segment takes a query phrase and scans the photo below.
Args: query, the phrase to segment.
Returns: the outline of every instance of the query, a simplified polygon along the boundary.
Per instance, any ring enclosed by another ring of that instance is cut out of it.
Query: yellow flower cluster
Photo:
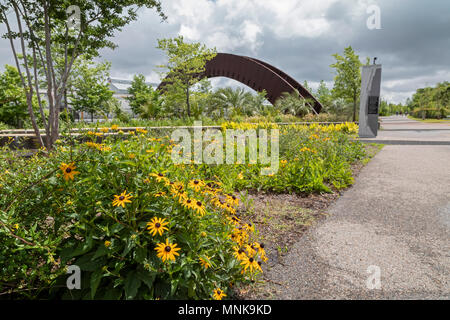
[[[358,126],[356,123],[350,122],[347,122],[339,124],[322,125],[316,124],[312,124],[308,127],[311,129],[314,129],[319,132],[336,132],[353,133],[357,133],[358,131]]]
[[[91,136],[102,136],[103,134],[103,132],[98,132],[88,131],[88,132],[87,134]]]
[[[110,151],[111,149],[111,147],[109,146],[104,145],[106,144],[101,144],[88,141],[85,144],[87,147],[96,149],[100,151],[105,151],[103,152]]]
[[[147,130],[139,128],[136,128],[136,132],[143,134],[147,134],[149,132]]]
[[[246,130],[251,129],[277,129],[279,128],[278,124],[269,122],[263,122],[251,123],[245,122],[241,123],[237,122],[234,122],[230,121],[232,122],[227,122],[223,123],[221,127],[222,127],[223,130],[230,129]]]
[[[307,147],[302,147],[300,150],[300,152],[308,152],[317,153],[317,151],[313,149],[311,149]]]

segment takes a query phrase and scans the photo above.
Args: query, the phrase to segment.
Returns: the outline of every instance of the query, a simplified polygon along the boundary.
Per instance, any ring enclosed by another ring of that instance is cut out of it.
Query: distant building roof
[[[127,90],[131,85],[132,81],[130,80],[117,79],[109,78],[108,81],[111,90],[116,94],[128,94],[128,90]],[[146,84],[152,86],[153,88],[157,88],[159,84],[154,83],[146,82]]]

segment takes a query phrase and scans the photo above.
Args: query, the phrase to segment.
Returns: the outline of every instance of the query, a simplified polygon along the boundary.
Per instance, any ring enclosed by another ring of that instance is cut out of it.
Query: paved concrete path
[[[389,144],[430,145],[450,145],[450,120],[438,123],[428,123],[411,120],[404,116],[393,116],[391,117],[381,117],[381,130],[379,130],[376,138],[364,138],[360,141],[369,142],[373,142]]]
[[[277,291],[276,298],[283,299],[443,299],[450,299],[450,145],[433,146],[427,145],[389,145],[384,147],[366,167],[362,169],[354,184],[329,210],[330,216],[313,227],[293,246],[281,265],[277,265],[268,271],[268,275],[282,285],[274,285]],[[367,270],[369,266],[378,266],[381,273],[381,289],[369,289],[366,282],[370,275]],[[423,124],[410,122],[408,126],[414,130]],[[432,124],[426,124],[430,130],[436,127]],[[398,130],[406,126],[398,122]],[[391,118],[384,121],[396,122]],[[437,139],[446,139],[444,135]],[[391,129],[397,128],[393,123]],[[408,131],[398,131],[404,134]]]

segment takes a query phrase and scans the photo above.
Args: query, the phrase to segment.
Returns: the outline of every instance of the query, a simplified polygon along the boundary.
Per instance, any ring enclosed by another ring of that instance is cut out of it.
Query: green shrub
[[[207,181],[189,174],[171,163],[169,142],[150,138],[141,132],[126,140],[95,142],[102,133],[91,133],[88,141],[78,148],[61,146],[48,157],[37,156],[27,162],[20,160],[16,165],[16,171],[6,171],[0,176],[2,183],[0,208],[2,225],[0,236],[2,243],[1,254],[0,291],[7,291],[10,283],[16,289],[26,289],[33,283],[40,289],[33,293],[41,298],[43,288],[50,287],[51,297],[98,299],[124,298],[128,299],[183,298],[204,299],[211,298],[215,289],[219,288],[227,294],[230,286],[256,276],[260,269],[243,273],[242,259],[235,259],[236,250],[254,242],[251,233],[239,230],[239,219],[235,216],[237,200],[216,181]],[[82,290],[68,291],[65,287],[65,267],[68,263],[80,266],[82,273]],[[162,261],[155,250],[157,246],[167,247],[166,240],[180,248],[174,261]],[[149,234],[148,225],[155,217],[169,223],[162,234]],[[132,195],[129,202],[122,206],[112,201]],[[255,263],[265,258],[261,251],[253,256]],[[23,190],[22,197],[13,199],[9,196]],[[192,181],[200,181],[198,190]],[[6,158],[1,166],[6,167]]]
[[[229,297],[233,295],[230,287],[254,279],[260,272],[259,262],[268,259],[253,232],[253,227],[240,221],[238,203],[234,191],[254,189],[281,192],[329,192],[332,187],[339,189],[353,183],[350,164],[366,155],[360,143],[350,141],[350,135],[358,129],[356,125],[349,123],[335,126],[307,126],[291,125],[280,128],[280,170],[269,176],[260,175],[263,164],[235,164],[212,165],[202,164],[174,164],[170,155],[175,145],[162,130],[160,137],[152,137],[143,129],[127,135],[112,127],[89,132],[76,144],[60,141],[57,148],[48,154],[41,151],[30,159],[19,158],[4,148],[0,155],[0,286],[0,293],[32,298],[101,299],[205,299],[212,298],[216,289],[223,291]],[[78,265],[82,272],[81,290],[67,290],[66,285],[66,265]],[[278,128],[278,125],[263,123],[225,123],[223,128]],[[163,261],[158,254],[169,246],[170,252],[179,247],[172,261]],[[166,228],[160,233],[151,233],[148,226],[157,222]],[[107,135],[112,131],[119,131],[118,135]]]
[[[412,116],[416,118],[421,118],[425,117],[427,119],[439,119],[446,118],[449,113],[450,115],[450,111],[444,107],[438,107],[434,108],[415,108],[412,112]]]

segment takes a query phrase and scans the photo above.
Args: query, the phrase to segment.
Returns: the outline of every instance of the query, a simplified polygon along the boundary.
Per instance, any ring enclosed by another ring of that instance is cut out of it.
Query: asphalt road
[[[310,229],[291,249],[282,264],[277,265],[268,271],[268,277],[274,280],[275,298],[280,299],[450,299],[450,145],[386,145],[359,174],[353,187],[346,191],[329,210],[329,216]],[[410,134],[416,139],[422,138],[417,128],[433,130],[428,137],[441,140],[449,139],[442,125],[426,124],[410,121],[393,117],[384,120],[392,131],[385,132],[402,132],[396,137],[408,139]]]

